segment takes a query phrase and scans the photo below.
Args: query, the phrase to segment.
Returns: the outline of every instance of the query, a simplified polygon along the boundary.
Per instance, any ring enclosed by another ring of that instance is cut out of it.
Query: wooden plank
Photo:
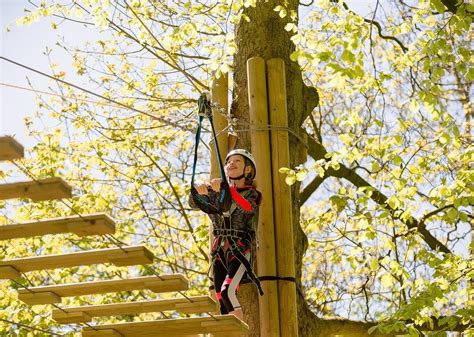
[[[18,289],[19,299],[28,304],[46,304],[51,302],[40,303],[37,298],[46,293],[55,293],[59,298],[66,297],[108,293],[113,292],[127,291],[149,289],[155,292],[167,292],[184,290],[188,289],[188,281],[182,274],[174,274],[172,275],[166,275],[139,277],[127,279],[122,279],[99,281],[64,284],[38,287],[22,288]],[[60,303],[60,298],[59,301],[54,303]]]
[[[21,277],[21,273],[16,269],[13,267],[9,265],[5,266],[0,266],[0,275],[2,275],[7,279],[16,279]]]
[[[18,295],[19,299],[26,303],[30,305],[45,304],[61,303],[61,299],[58,295],[53,292],[46,292],[48,291],[42,292],[30,292],[26,291],[25,293],[21,294]]]
[[[9,136],[4,136],[0,137],[0,161],[19,159],[24,157],[24,149],[22,145],[16,141],[13,137]]]
[[[105,329],[100,331],[100,332],[101,333],[94,336],[107,337],[123,337],[125,336],[113,329]]]
[[[104,325],[98,325],[91,327],[83,327],[82,334],[83,337],[103,337],[102,331],[108,331],[113,330],[123,335],[123,337],[174,337],[192,334],[217,333],[223,334],[238,333],[248,333],[248,326],[233,315],[217,315],[212,317],[200,317],[176,319],[169,319],[154,321],[150,321],[123,323]]]
[[[145,264],[153,263],[153,254],[146,248],[142,246],[127,246],[120,248],[112,248],[97,250],[76,252],[72,253],[31,257],[0,261],[0,279],[4,278],[12,279],[8,273],[2,273],[2,267],[9,266],[20,272],[26,272],[38,270],[63,268],[104,263],[112,263],[119,266]]]
[[[4,240],[18,238],[23,238],[49,234],[55,234],[71,232],[79,236],[96,235],[113,234],[115,231],[115,224],[114,220],[104,213],[99,214],[83,215],[52,219],[0,226],[0,240]]]
[[[160,300],[142,301],[111,304],[87,306],[75,307],[69,307],[52,310],[52,318],[59,323],[65,324],[89,322],[95,317],[127,315],[134,315],[149,312],[177,311],[189,314],[194,313],[214,312],[217,308],[217,304],[210,296],[199,296],[186,298]],[[82,313],[85,315],[80,315]]]
[[[39,201],[56,199],[69,198],[72,194],[72,187],[60,178],[54,177],[53,178],[39,179],[35,181],[18,182],[0,185],[0,200],[3,200],[15,198],[29,198],[34,201]]]

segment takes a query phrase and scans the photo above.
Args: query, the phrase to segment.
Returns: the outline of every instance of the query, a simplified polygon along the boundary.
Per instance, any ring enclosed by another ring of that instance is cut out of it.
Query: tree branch
[[[313,179],[300,193],[299,199],[300,205],[300,206],[304,204],[318,187],[321,185],[328,176],[326,174],[322,177],[318,176]]]
[[[397,43],[405,54],[408,50],[408,48],[404,46],[404,44],[397,38],[393,36],[384,35],[382,31],[382,27],[379,22],[365,18],[361,16],[365,22],[375,26],[377,28],[379,37],[383,38],[381,39],[391,40]],[[352,14],[360,16],[360,15],[352,11],[344,1],[343,3],[343,7]],[[332,0],[332,2],[339,2],[336,0]]]
[[[459,8],[460,4],[462,4],[462,1],[454,0],[441,0],[441,1],[446,8],[451,12],[454,14],[456,13],[458,8]]]
[[[428,231],[423,223],[412,217],[407,220],[403,220],[397,213],[403,210],[392,208],[387,202],[388,198],[382,193],[376,189],[368,182],[360,176],[353,170],[341,164],[339,170],[326,170],[327,175],[339,178],[343,178],[350,182],[357,187],[370,187],[372,191],[371,198],[375,202],[389,210],[392,216],[393,217],[401,221],[410,229],[416,229],[421,235],[430,248],[446,253],[451,253],[451,251]],[[308,136],[308,154],[316,160],[323,158],[326,151],[322,144],[318,143],[312,138]]]

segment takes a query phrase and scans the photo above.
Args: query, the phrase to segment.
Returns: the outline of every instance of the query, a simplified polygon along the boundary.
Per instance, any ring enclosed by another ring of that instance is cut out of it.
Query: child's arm
[[[199,195],[205,197],[208,202],[212,205],[217,205],[218,201],[218,193],[220,189],[220,179],[214,179],[209,182],[201,184],[197,184],[194,186]],[[198,207],[194,201],[192,194],[189,194],[188,203],[191,208],[197,209]]]

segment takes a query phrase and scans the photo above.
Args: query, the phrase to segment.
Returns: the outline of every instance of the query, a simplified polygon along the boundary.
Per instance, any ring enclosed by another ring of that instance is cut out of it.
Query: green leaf
[[[379,267],[379,263],[377,258],[373,257],[375,258],[371,258],[369,264],[371,270],[373,271],[377,271]]]
[[[443,13],[444,13],[446,9],[444,5],[441,0],[430,0],[430,2],[433,8],[435,8],[438,12]]]
[[[400,201],[396,196],[392,196],[387,200],[387,204],[393,209],[397,209],[400,205]]]
[[[296,180],[298,181],[302,181],[306,178],[307,174],[307,170],[303,170],[305,169],[298,171],[296,174]]]
[[[285,182],[289,185],[291,186],[292,185],[296,182],[296,176],[294,173],[293,175],[289,175],[285,178]]]
[[[343,52],[341,57],[342,59],[343,60],[349,63],[353,63],[355,60],[355,55],[350,51],[346,49]]]
[[[384,273],[381,278],[381,284],[386,288],[391,288],[393,285],[393,280],[394,280],[391,274],[389,273]]]
[[[450,142],[451,138],[448,134],[444,133],[440,136],[439,140],[441,144],[448,144]]]

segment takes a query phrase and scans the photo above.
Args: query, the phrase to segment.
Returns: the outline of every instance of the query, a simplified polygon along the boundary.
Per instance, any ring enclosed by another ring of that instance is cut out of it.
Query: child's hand
[[[195,187],[196,191],[201,195],[208,195],[208,184],[202,183],[204,184],[196,184]]]
[[[210,181],[210,186],[215,192],[219,192],[220,190],[221,179],[219,178],[215,178]]]

